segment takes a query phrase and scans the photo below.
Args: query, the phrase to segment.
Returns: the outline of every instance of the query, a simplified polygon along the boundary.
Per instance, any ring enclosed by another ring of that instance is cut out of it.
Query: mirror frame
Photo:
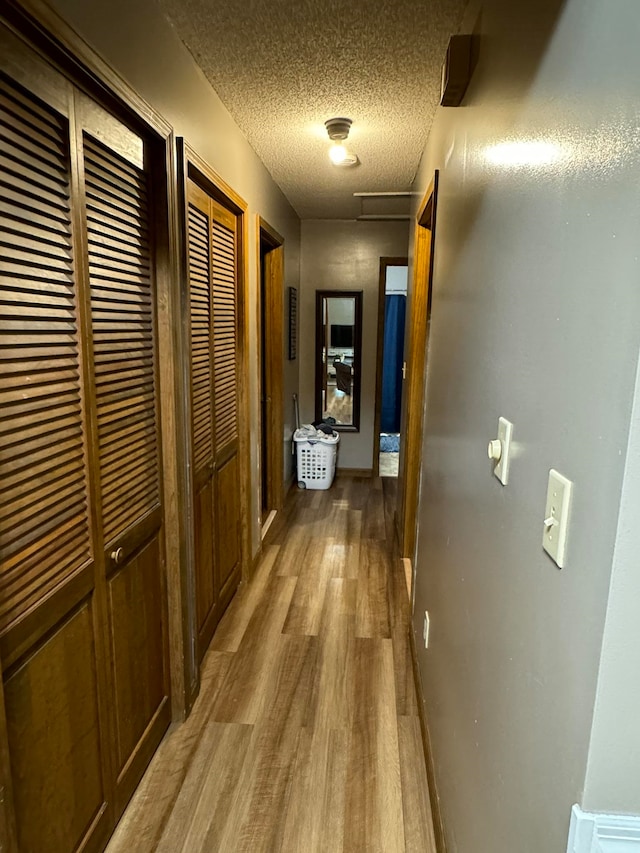
[[[362,325],[363,291],[336,290],[316,290],[316,324],[315,347],[315,421],[319,421],[322,417],[322,408],[323,364],[322,360],[323,340],[323,299],[328,298],[354,298],[354,354],[353,369],[354,367],[352,402],[352,423],[348,425],[335,424],[334,429],[339,432],[360,432],[362,349]]]

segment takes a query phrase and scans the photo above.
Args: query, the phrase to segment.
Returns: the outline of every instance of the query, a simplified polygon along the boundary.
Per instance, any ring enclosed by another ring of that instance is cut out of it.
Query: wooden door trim
[[[257,218],[258,227],[263,231],[268,241],[274,249],[284,244],[284,239],[275,228],[272,227],[265,219],[258,215]]]
[[[415,548],[417,513],[422,456],[421,452],[426,378],[429,323],[432,289],[436,227],[436,215],[439,174],[437,169],[417,213],[414,231],[415,237],[411,289],[409,293],[408,308],[409,327],[407,369],[407,381],[405,387],[401,436],[400,461],[402,484],[398,496],[398,509],[396,519],[402,556],[413,559]]]
[[[177,721],[187,716],[199,691],[199,672],[192,640],[195,617],[193,610],[193,591],[195,587],[193,542],[191,536],[193,508],[190,499],[189,479],[190,427],[186,390],[189,380],[189,366],[185,356],[187,335],[182,292],[174,283],[182,279],[183,217],[179,189],[184,180],[176,137],[171,131],[165,146],[164,176],[153,174],[163,196],[157,215],[161,218],[166,212],[161,209],[165,203],[169,213],[165,227],[166,243],[157,248],[156,284],[157,294],[156,310],[159,363],[161,443],[164,490],[163,494],[170,677],[171,686],[172,718]]]
[[[373,476],[379,476],[380,433],[383,356],[383,347],[386,274],[387,266],[408,266],[408,257],[381,257],[379,271],[378,309],[377,332],[376,379],[373,452],[372,471]]]
[[[191,179],[236,216],[238,220],[237,240],[238,304],[237,309],[238,325],[238,354],[239,358],[238,409],[239,426],[238,431],[240,475],[241,527],[241,577],[247,579],[250,575],[251,531],[250,407],[250,380],[249,365],[250,335],[249,310],[250,304],[249,287],[248,228],[247,204],[241,196],[227,184],[221,176],[185,141],[181,140],[184,176]],[[183,196],[182,217],[186,216],[186,192]],[[183,266],[186,270],[186,244],[182,250]],[[190,319],[185,315],[185,323]]]
[[[10,853],[18,853],[17,831],[9,748],[4,696],[4,682],[0,677],[0,850]]]
[[[284,503],[284,463],[283,440],[284,420],[283,379],[284,341],[284,238],[259,215],[256,218],[256,253],[259,283],[262,277],[261,261],[263,241],[270,247],[266,257],[270,261],[264,273],[264,288],[257,286],[257,336],[259,352],[262,348],[262,288],[265,293],[265,307],[269,333],[265,342],[265,360],[264,371],[270,393],[270,402],[266,427],[270,478],[267,488],[268,511],[280,512]],[[258,413],[258,430],[262,440],[262,406],[259,400]],[[265,475],[261,469],[261,478]]]
[[[154,132],[167,141],[172,133],[171,125],[120,76],[118,72],[110,65],[52,8],[43,0],[8,0],[3,4],[2,18],[22,36],[27,37],[39,53],[45,56],[69,78],[83,85],[90,95],[96,98],[106,106],[122,111],[123,107],[138,120],[141,129]]]

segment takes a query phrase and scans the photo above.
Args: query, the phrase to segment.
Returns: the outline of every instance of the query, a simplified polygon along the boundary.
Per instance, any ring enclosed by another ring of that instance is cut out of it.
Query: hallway
[[[203,663],[201,692],[189,719],[166,736],[107,848],[108,853],[241,853],[247,851],[399,853],[406,851],[435,852],[408,638],[409,607],[400,560],[392,558],[392,522],[383,497],[395,487],[395,480],[338,478],[329,492],[296,491],[289,497],[281,526],[274,533],[251,584],[241,588],[222,620]]]

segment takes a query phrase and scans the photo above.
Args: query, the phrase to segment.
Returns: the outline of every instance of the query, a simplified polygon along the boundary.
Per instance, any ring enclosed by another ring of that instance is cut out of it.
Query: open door
[[[259,296],[259,344],[260,420],[261,523],[264,534],[283,503],[283,358],[283,297],[284,255],[283,238],[259,216],[258,220]]]
[[[421,453],[429,327],[430,319],[438,180],[439,174],[436,169],[433,180],[423,200],[416,218],[412,283],[408,301],[408,331],[405,387],[403,397],[400,445],[398,493],[396,521],[402,556],[413,559],[416,539],[416,526],[418,495],[421,467]]]

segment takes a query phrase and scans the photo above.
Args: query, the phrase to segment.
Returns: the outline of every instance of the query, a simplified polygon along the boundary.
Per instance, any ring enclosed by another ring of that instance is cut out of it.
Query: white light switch
[[[500,480],[503,485],[507,485],[508,481],[511,441],[513,429],[513,424],[501,416],[498,422],[498,437],[490,442],[488,448],[488,452],[489,458],[496,462],[494,469],[494,475]]]
[[[549,479],[544,520],[543,548],[554,560],[560,568],[564,568],[566,549],[567,535],[573,483],[553,468],[549,473]]]

